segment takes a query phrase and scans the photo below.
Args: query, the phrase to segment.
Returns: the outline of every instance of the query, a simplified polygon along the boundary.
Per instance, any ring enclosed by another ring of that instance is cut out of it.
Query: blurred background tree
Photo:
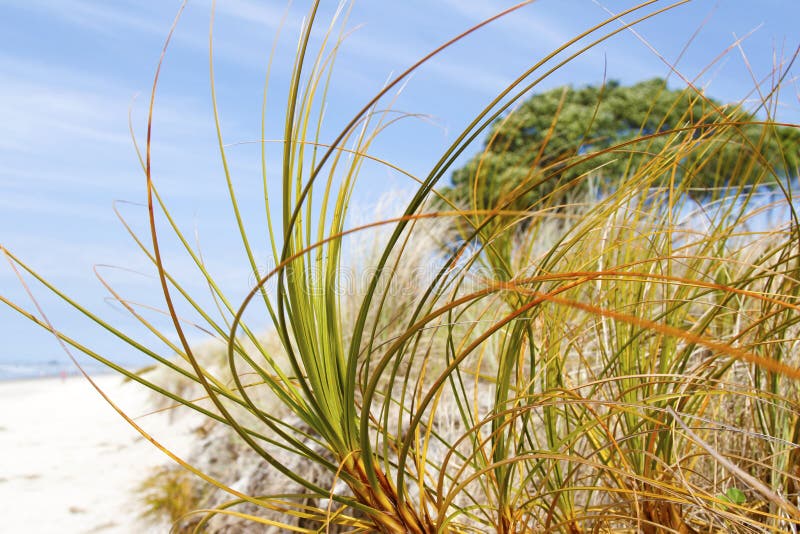
[[[491,127],[482,151],[453,173],[452,185],[442,190],[443,196],[461,208],[532,210],[560,207],[571,202],[586,201],[613,190],[642,164],[653,165],[653,154],[660,154],[664,165],[653,170],[661,175],[655,185],[681,184],[693,199],[706,200],[740,185],[775,184],[777,180],[796,177],[800,154],[800,130],[770,123],[769,114],[764,108],[748,111],[738,104],[725,105],[691,89],[670,90],[663,79],[656,78],[628,86],[612,81],[603,85],[578,88],[567,86],[534,95]],[[674,145],[677,161],[669,161],[670,148],[667,143]],[[681,136],[665,135],[672,130],[681,130]],[[691,151],[682,147],[679,143],[692,143]],[[725,128],[725,135],[721,137],[715,128]],[[753,152],[761,152],[761,158],[752,158]]]

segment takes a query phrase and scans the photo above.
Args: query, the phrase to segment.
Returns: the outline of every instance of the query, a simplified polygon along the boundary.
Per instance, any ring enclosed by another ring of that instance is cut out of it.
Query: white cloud
[[[376,61],[383,65],[388,65],[386,74],[393,70],[395,76],[418,61],[431,51],[407,46],[394,46],[374,39],[356,30],[345,42],[343,46],[343,53],[347,55],[351,54],[359,58]],[[510,80],[505,76],[486,68],[476,69],[474,65],[456,61],[450,58],[443,60],[434,57],[421,67],[421,72],[428,73],[461,87],[468,88],[487,94],[496,94],[498,90],[506,86]]]
[[[0,135],[0,150],[19,154],[36,153],[51,150],[70,150],[82,143],[92,143],[98,150],[112,146],[131,154],[132,143],[128,130],[128,111],[133,104],[135,124],[140,127],[143,114],[147,108],[147,97],[141,97],[135,102],[136,89],[123,83],[99,77],[90,72],[63,68],[56,64],[0,55],[0,72],[4,73],[5,82],[0,85],[0,121],[3,125]],[[170,141],[209,128],[208,104],[195,94],[190,96],[182,95],[158,95],[156,103],[156,121],[159,132],[169,132],[169,138],[160,141],[159,150],[175,149]]]
[[[71,220],[82,220],[94,223],[110,223],[117,220],[112,210],[110,201],[102,205],[88,201],[47,196],[42,191],[36,192],[27,192],[11,191],[8,187],[4,187],[2,196],[0,196],[0,207],[6,215],[16,212],[24,213],[27,218],[36,215],[40,216],[69,218]]]
[[[5,81],[0,86],[0,121],[4,125],[0,135],[0,150],[22,153],[31,153],[72,144],[78,139],[107,144],[131,143],[118,124],[126,125],[126,106],[120,103],[120,96],[129,92],[123,88],[85,72],[81,72],[46,63],[3,55],[0,59],[0,69],[4,74]]]
[[[113,34],[115,28],[124,27],[131,28],[151,33],[164,33],[169,27],[161,20],[157,20],[152,13],[145,12],[142,7],[149,4],[141,2],[127,3],[118,1],[112,2],[89,2],[85,0],[60,0],[56,2],[45,0],[9,0],[10,4],[17,8],[22,8],[37,11],[61,18],[66,21],[98,32]],[[174,3],[176,11],[179,4]]]
[[[283,18],[284,8],[278,4],[266,4],[262,2],[254,2],[247,0],[226,0],[217,3],[215,9],[217,14],[237,19],[241,22],[247,22],[257,24],[270,29],[274,30],[278,29]],[[294,15],[287,18],[286,23],[288,28],[295,28],[299,27],[299,21]],[[205,3],[210,6],[210,1]]]
[[[77,138],[103,143],[121,144],[131,142],[127,136],[115,132],[111,125],[120,120],[125,120],[125,115],[117,110],[112,101],[98,94],[90,94],[67,90],[61,90],[23,83],[14,82],[0,86],[0,101],[13,102],[14,106],[4,106],[0,111],[0,120],[4,125],[3,133],[0,137],[0,150],[11,150],[19,152],[39,152],[48,146],[72,142]]]
[[[540,11],[534,11],[533,7],[526,6],[492,23],[496,27],[502,28],[504,32],[512,31],[523,39],[519,42],[534,42],[538,44],[545,44],[551,48],[555,48],[570,39],[573,35],[557,21],[545,16]],[[476,24],[497,14],[504,9],[511,7],[517,2],[505,2],[501,4],[484,0],[442,0],[452,10]]]

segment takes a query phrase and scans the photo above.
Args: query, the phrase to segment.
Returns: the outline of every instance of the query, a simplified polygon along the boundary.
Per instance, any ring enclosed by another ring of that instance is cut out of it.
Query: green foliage
[[[692,176],[691,195],[699,199],[714,196],[714,188],[754,183],[761,170],[767,169],[776,179],[795,175],[800,159],[800,133],[794,128],[756,122],[756,116],[737,106],[724,105],[689,88],[683,90],[669,89],[663,79],[651,79],[627,87],[613,81],[601,86],[563,87],[534,95],[492,126],[483,151],[452,174],[452,186],[444,189],[443,194],[460,206],[487,209],[498,207],[521,210],[562,205],[572,199],[582,199],[589,193],[606,192],[617,187],[670,145],[713,140],[714,145],[684,154],[677,168],[667,167],[653,184],[664,186]],[[720,123],[741,123],[738,129],[719,136]]]
[[[733,504],[739,505],[743,505],[746,501],[746,495],[742,491],[735,487],[731,487],[723,494],[719,496],[721,499]]]

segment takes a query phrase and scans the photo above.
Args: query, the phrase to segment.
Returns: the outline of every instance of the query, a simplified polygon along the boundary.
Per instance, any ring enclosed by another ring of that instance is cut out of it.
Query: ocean
[[[67,360],[51,360],[47,361],[29,362],[31,361],[6,361],[0,362],[0,381],[56,377],[62,377],[79,375],[80,372],[73,362]],[[106,374],[114,371],[107,367],[97,363],[89,362],[82,362],[81,365],[88,373],[93,375],[100,374]]]

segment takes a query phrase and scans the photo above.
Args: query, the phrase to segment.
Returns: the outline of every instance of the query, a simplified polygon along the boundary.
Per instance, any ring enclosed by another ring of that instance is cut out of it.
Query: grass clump
[[[185,533],[196,532],[200,518],[192,515],[190,521],[183,521],[184,517],[200,507],[203,501],[203,496],[197,494],[196,486],[193,474],[178,466],[167,466],[155,469],[148,477],[144,479],[138,489],[139,494],[145,509],[143,517],[154,524],[169,524],[173,525],[172,531],[181,534]]]
[[[226,147],[217,121],[220,153],[241,240],[256,282],[242,302],[229,301],[162,202],[151,173],[149,136],[142,158],[150,209],[150,241],[134,236],[158,273],[172,329],[160,332],[123,298],[118,300],[164,344],[158,349],[125,335],[59,291],[7,250],[9,259],[91,319],[153,359],[173,381],[116,369],[175,403],[204,413],[248,458],[248,469],[263,474],[257,484],[244,483],[199,462],[179,462],[227,496],[189,514],[185,479],[162,475],[151,484],[164,490],[149,506],[204,529],[223,517],[235,517],[263,530],[407,533],[450,532],[785,532],[798,530],[800,410],[798,406],[799,234],[789,177],[798,169],[765,164],[764,149],[781,150],[770,114],[780,86],[765,92],[763,121],[718,105],[688,86],[708,117],[687,115],[676,125],[598,150],[571,150],[553,166],[540,166],[498,195],[476,195],[460,204],[435,192],[460,155],[548,74],[549,56],[526,71],[461,132],[395,216],[352,227],[346,218],[356,180],[376,138],[394,120],[385,101],[415,66],[392,81],[330,140],[322,140],[321,108],[334,56],[346,33],[338,18],[324,28],[319,51],[309,50],[319,3],[313,2],[299,41],[284,119],[279,175],[268,173],[266,141],[262,141],[262,179],[274,271],[260,273],[256,259],[261,252],[245,230],[226,160]],[[209,287],[218,309],[205,309],[168,269],[156,214],[166,223]],[[626,163],[626,179],[603,195],[564,203],[565,193],[601,170],[609,158]],[[787,225],[755,231],[762,183],[781,188],[771,193],[790,215]],[[178,309],[191,309],[217,348],[203,351],[190,343]],[[560,51],[590,47],[617,33],[615,16],[564,45]],[[707,162],[722,152],[727,163],[716,171],[713,202],[697,203],[695,176],[708,183]],[[112,366],[114,362],[50,327],[46,320],[3,298],[6,303],[52,332],[65,344]],[[659,10],[649,1],[624,13],[633,21],[655,16]],[[256,332],[246,322],[250,316],[270,318],[269,334]],[[476,193],[484,182],[479,163],[469,177]],[[367,241],[376,245],[357,262],[351,252]],[[363,276],[343,292],[347,268]],[[269,186],[278,185],[279,213],[269,202]],[[590,169],[563,181],[567,169]]]

